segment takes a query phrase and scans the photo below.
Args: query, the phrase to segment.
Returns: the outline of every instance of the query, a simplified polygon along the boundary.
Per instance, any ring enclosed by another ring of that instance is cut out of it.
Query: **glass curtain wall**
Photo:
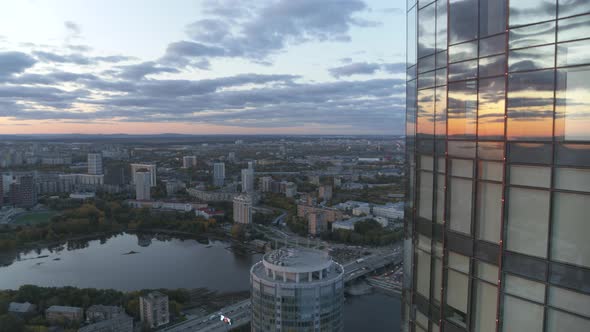
[[[590,331],[590,175],[590,0],[407,0],[407,161],[403,306],[403,331]]]

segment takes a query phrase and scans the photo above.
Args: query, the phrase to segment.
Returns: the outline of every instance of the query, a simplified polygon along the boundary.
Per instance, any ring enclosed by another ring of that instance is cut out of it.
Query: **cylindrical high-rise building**
[[[500,332],[505,331],[590,331],[590,244],[588,240],[590,207],[590,1],[558,0],[407,0],[407,17],[407,173],[405,224],[403,312],[403,331],[427,332],[454,331]]]
[[[301,248],[287,248],[273,251],[265,254],[261,262],[254,265],[251,270],[252,332],[281,331],[343,331],[342,313],[344,294],[343,267],[331,259],[327,253],[318,250]]]

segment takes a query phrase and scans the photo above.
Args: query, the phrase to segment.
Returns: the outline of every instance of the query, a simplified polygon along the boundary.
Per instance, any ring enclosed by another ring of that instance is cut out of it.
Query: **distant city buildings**
[[[142,200],[149,201],[151,198],[151,173],[147,170],[143,170],[139,169],[135,171],[135,175],[134,177],[135,181],[136,199],[141,201]]]
[[[308,231],[310,235],[317,236],[326,231],[327,231],[327,224],[325,216],[323,212],[313,212],[315,213],[310,213],[308,216]]]
[[[248,169],[242,169],[241,172],[242,188],[242,192],[248,193],[254,191],[254,170],[250,168],[246,168]]]
[[[193,168],[197,166],[197,157],[195,156],[184,156],[183,159],[183,168],[187,169],[189,168]]]
[[[213,185],[218,187],[222,187],[224,185],[225,181],[225,163],[221,162],[215,162],[213,166]]]
[[[229,152],[228,155],[228,161],[233,162],[237,161],[236,160],[236,156],[235,152]]]
[[[122,315],[124,312],[123,308],[119,306],[94,305],[88,307],[86,311],[86,320],[89,322],[93,322],[105,320],[110,319],[117,316]]]
[[[344,268],[333,261],[325,252],[313,249],[295,248],[285,248],[269,252],[264,255],[262,261],[254,265],[251,270],[251,292],[252,314],[251,328],[253,332],[288,331],[332,331],[339,332],[343,330],[343,321],[342,312],[344,300]]]
[[[160,292],[155,291],[146,295],[140,296],[139,300],[140,308],[140,314],[141,322],[151,328],[157,328],[170,322],[169,305],[169,301],[168,296]]]
[[[157,183],[157,174],[156,176],[157,170],[156,165],[152,164],[131,164],[131,175],[133,184],[137,183],[136,182],[136,174],[138,170],[147,170],[150,174],[150,187],[155,187]]]
[[[238,196],[240,194],[235,192],[215,191],[210,191],[192,188],[187,189],[187,191],[190,196],[198,199],[205,202],[233,202],[234,197]]]
[[[324,201],[329,201],[332,199],[333,195],[333,189],[331,185],[321,185],[318,190],[319,198],[320,199]]]
[[[90,153],[87,158],[88,164],[88,174],[95,175],[102,175],[103,173],[103,168],[102,155],[99,153]]]
[[[15,181],[9,185],[9,198],[10,204],[19,207],[28,208],[32,207],[37,204],[37,195],[35,185],[35,180],[33,175],[20,175],[15,177]]]
[[[252,224],[252,206],[253,204],[251,196],[247,194],[243,194],[234,198],[233,203],[233,210],[234,222],[241,224],[248,224],[246,225]]]

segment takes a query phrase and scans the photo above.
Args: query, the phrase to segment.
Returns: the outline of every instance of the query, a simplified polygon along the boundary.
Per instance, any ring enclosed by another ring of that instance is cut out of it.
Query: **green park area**
[[[27,212],[20,215],[16,217],[14,223],[19,225],[30,224],[28,225],[37,224],[48,222],[55,216],[59,214],[58,212],[54,211],[36,211],[34,212]]]

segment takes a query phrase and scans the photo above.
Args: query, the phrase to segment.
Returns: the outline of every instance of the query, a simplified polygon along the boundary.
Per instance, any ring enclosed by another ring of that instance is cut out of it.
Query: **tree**
[[[5,314],[1,316],[0,317],[0,332],[19,332],[24,331],[24,322],[19,318],[11,314]]]

